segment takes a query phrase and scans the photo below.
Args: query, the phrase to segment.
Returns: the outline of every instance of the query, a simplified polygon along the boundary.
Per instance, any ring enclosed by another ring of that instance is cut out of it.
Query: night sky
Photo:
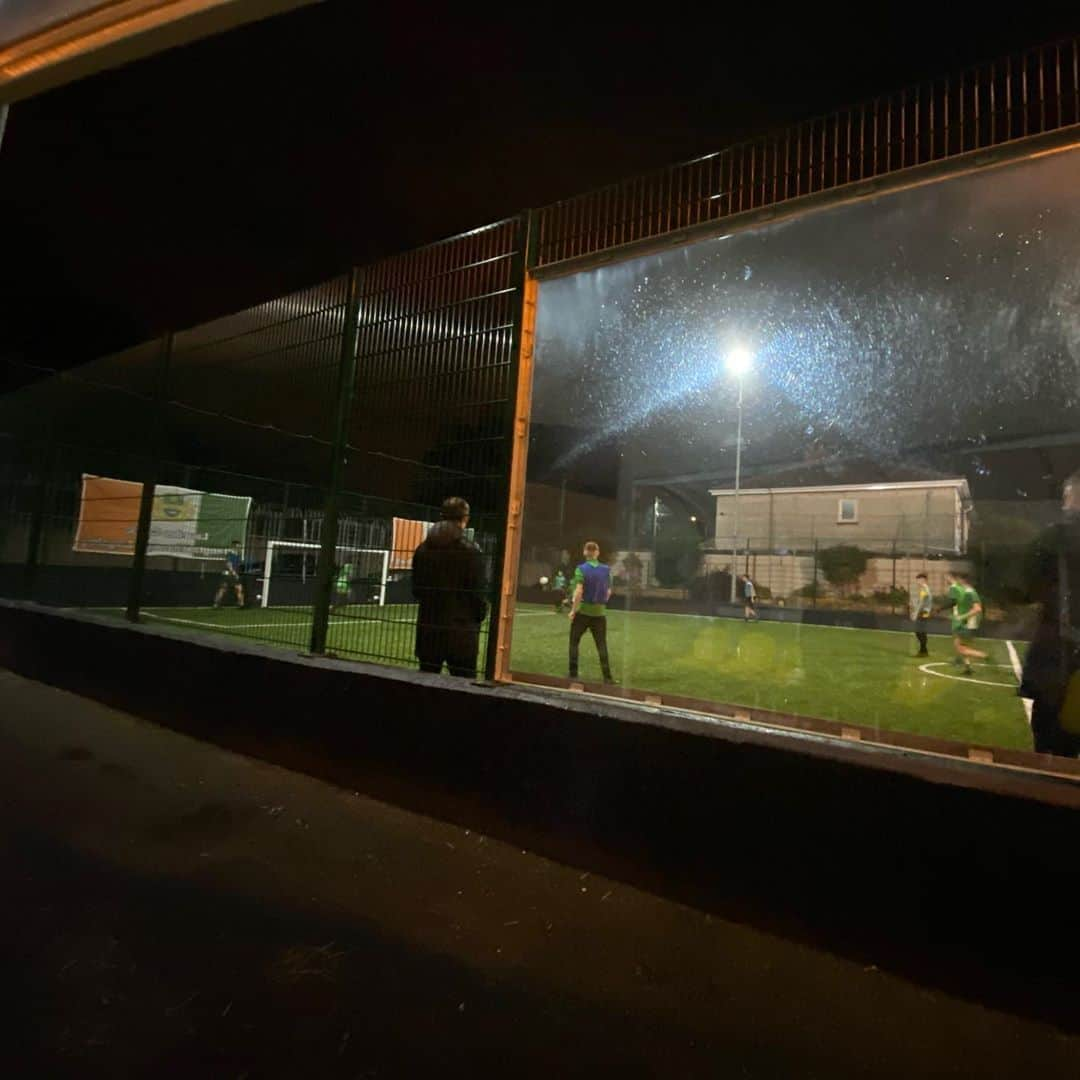
[[[854,100],[1069,32],[1059,19],[1029,17],[983,32],[908,9],[891,20],[862,11],[856,20],[765,22],[715,10],[689,16],[658,8],[647,23],[631,21],[625,8],[604,18],[554,6],[483,16],[441,6],[336,3],[301,10],[115,70],[13,106],[1,157],[0,354],[60,367],[321,280],[346,268],[649,168],[720,148],[726,143]]]

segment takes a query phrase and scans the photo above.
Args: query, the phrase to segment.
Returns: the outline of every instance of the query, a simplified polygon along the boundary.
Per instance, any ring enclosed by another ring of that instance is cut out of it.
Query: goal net
[[[267,547],[260,602],[262,607],[313,606],[321,553],[321,544],[284,541],[269,541]],[[389,549],[338,547],[336,551],[332,579],[331,603],[337,605],[385,605],[390,556]]]

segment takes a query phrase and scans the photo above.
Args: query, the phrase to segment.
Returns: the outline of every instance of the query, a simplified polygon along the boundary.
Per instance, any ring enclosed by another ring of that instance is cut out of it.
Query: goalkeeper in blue
[[[226,554],[220,583],[213,604],[215,608],[220,607],[227,592],[232,590],[235,594],[238,607],[244,607],[244,591],[240,573],[242,564],[241,545],[240,540],[233,540],[230,550]]]

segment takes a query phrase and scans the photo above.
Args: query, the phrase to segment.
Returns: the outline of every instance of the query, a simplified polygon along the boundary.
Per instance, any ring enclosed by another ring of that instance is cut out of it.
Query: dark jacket
[[[1032,598],[1040,602],[1040,618],[1025,660],[1019,693],[1033,701],[1031,722],[1035,751],[1075,757],[1080,751],[1080,736],[1062,729],[1060,713],[1069,679],[1080,667],[1080,646],[1077,631],[1080,626],[1080,527],[1074,514],[1068,514],[1062,523],[1048,530],[1036,546],[1032,580]]]
[[[426,539],[420,544],[413,555],[412,578],[412,593],[419,602],[418,628],[463,629],[478,630],[487,612],[487,577],[484,558],[478,546],[466,538],[460,526],[452,521],[440,521],[431,528]]]
[[[1033,598],[1040,602],[1040,618],[1027,654],[1020,691],[1022,695],[1058,707],[1063,696],[1067,678],[1078,666],[1076,633],[1080,625],[1080,523],[1074,515],[1068,515],[1064,522],[1046,531],[1037,543],[1033,571]]]

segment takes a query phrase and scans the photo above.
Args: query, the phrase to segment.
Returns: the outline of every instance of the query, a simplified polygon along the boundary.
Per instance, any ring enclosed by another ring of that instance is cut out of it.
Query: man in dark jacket
[[[413,555],[412,591],[419,604],[416,635],[415,653],[422,671],[440,673],[445,662],[452,676],[475,677],[480,627],[487,613],[487,578],[483,556],[478,546],[465,536],[470,510],[465,499],[453,497],[445,500],[441,509],[442,520],[433,526]]]
[[[1033,701],[1031,723],[1035,751],[1072,757],[1080,756],[1080,732],[1075,729],[1075,719],[1064,715],[1070,682],[1080,669],[1080,471],[1071,475],[1064,485],[1061,521],[1045,532],[1037,545],[1033,577],[1035,598],[1041,602],[1040,618],[1027,653],[1019,693]]]

